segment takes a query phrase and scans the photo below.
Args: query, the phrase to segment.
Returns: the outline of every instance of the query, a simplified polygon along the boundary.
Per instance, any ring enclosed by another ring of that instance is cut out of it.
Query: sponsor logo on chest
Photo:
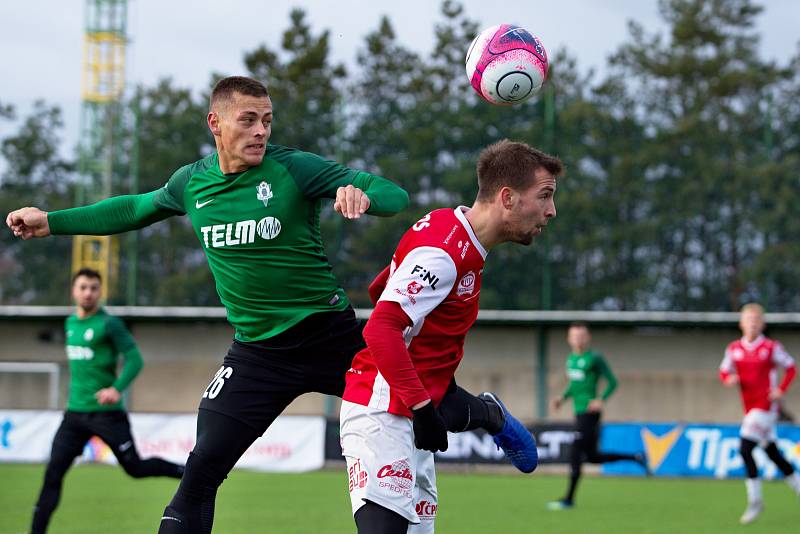
[[[91,360],[94,356],[94,352],[92,348],[88,347],[71,345],[67,345],[66,350],[67,356],[69,360]]]
[[[282,227],[279,219],[269,216],[261,219],[257,222],[253,219],[233,223],[209,225],[200,228],[203,237],[203,241],[206,248],[219,248],[254,243],[256,235],[265,240],[272,240],[280,234]]]
[[[462,260],[464,259],[470,247],[470,242],[468,241],[460,241],[462,240],[458,241],[457,245],[461,250],[460,256]]]
[[[577,369],[571,368],[567,370],[568,379],[576,381],[581,381],[585,379],[585,372],[581,369]]]
[[[471,295],[474,293],[476,280],[476,276],[473,271],[469,271],[459,280],[457,285],[456,292],[457,296]]]

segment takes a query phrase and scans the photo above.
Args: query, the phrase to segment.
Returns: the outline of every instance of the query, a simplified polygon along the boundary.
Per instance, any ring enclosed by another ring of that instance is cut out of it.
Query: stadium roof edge
[[[555,326],[568,324],[574,321],[583,321],[591,324],[629,326],[685,326],[701,325],[710,326],[732,326],[737,324],[739,314],[734,312],[679,312],[657,311],[554,311],[520,310],[480,310],[477,323],[486,324],[517,325],[533,325],[546,324]],[[212,320],[226,320],[225,308],[221,307],[203,307],[183,306],[173,307],[151,306],[107,306],[108,312],[127,319],[181,321]],[[0,305],[0,319],[51,319],[62,318],[72,313],[75,308],[68,306],[26,306]],[[800,313],[766,313],[767,324],[775,326],[800,326]],[[355,311],[359,318],[367,319],[372,310],[360,308]]]

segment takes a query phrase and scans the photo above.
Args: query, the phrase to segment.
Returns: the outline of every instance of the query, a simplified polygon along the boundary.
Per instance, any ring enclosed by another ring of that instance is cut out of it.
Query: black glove
[[[413,428],[415,441],[415,445],[418,449],[427,450],[431,452],[446,451],[448,447],[447,432],[445,422],[436,409],[431,401],[423,407],[416,409],[412,409],[413,419]]]

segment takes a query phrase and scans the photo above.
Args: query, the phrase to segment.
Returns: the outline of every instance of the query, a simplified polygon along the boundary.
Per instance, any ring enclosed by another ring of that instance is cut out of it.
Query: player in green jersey
[[[267,89],[259,82],[242,76],[222,79],[212,92],[207,124],[215,140],[216,152],[175,172],[163,188],[146,194],[114,197],[89,206],[46,213],[36,208],[23,208],[9,214],[6,223],[22,239],[58,234],[112,234],[140,228],[175,215],[187,215],[205,252],[223,304],[236,335],[222,365],[203,394],[199,407],[196,445],[190,455],[178,490],[163,515],[159,533],[211,533],[216,491],[245,450],[298,395],[313,392],[342,396],[346,374],[356,353],[364,347],[360,325],[325,256],[319,228],[320,201],[334,198],[334,210],[349,220],[365,215],[390,216],[407,207],[407,192],[382,177],[354,170],[309,153],[268,143],[274,114]],[[448,428],[455,431],[483,428],[494,434],[504,427],[504,413],[498,405],[454,386],[439,406]]]
[[[121,395],[139,373],[143,365],[141,356],[134,340],[121,320],[108,314],[100,305],[101,281],[99,273],[90,269],[82,269],[73,276],[72,295],[76,305],[76,313],[67,319],[65,325],[66,351],[70,366],[71,380],[66,412],[53,441],[50,459],[46,469],[43,486],[35,509],[31,530],[31,534],[43,534],[46,530],[51,516],[59,501],[64,476],[75,458],[81,454],[87,441],[95,434],[106,442],[125,471],[134,478],[157,476],[181,477],[184,467],[156,458],[142,460],[136,450]],[[118,358],[121,353],[124,359],[122,371],[117,375]]]
[[[586,462],[598,464],[623,460],[636,461],[650,474],[644,454],[624,454],[598,451],[602,410],[605,402],[613,393],[617,386],[617,381],[603,355],[590,349],[591,336],[587,325],[583,323],[573,323],[568,330],[567,341],[571,351],[566,362],[566,370],[569,382],[562,396],[551,400],[552,409],[557,410],[568,399],[572,399],[576,422],[576,436],[570,452],[570,478],[567,493],[563,499],[548,503],[548,509],[555,510],[571,508],[574,504],[575,491],[581,474],[581,463]],[[600,379],[605,379],[606,386],[600,397],[597,394]]]

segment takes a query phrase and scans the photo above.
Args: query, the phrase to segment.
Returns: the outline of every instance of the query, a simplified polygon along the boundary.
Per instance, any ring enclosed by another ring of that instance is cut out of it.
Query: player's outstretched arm
[[[382,177],[363,172],[360,172],[354,179],[352,185],[357,188],[361,189],[368,198],[370,203],[364,211],[370,215],[381,216],[386,217],[395,215],[406,208],[409,203],[409,197],[407,192],[396,184]]]
[[[6,222],[7,226],[11,229],[14,235],[25,240],[36,237],[45,237],[51,235],[47,213],[35,207],[25,207],[11,212],[7,215]]]
[[[91,205],[50,212],[47,216],[51,234],[56,235],[110,235],[138,229],[149,225],[177,214],[177,212],[156,206],[154,200],[157,190],[149,193],[134,195],[126,195],[109,198]]]
[[[408,194],[404,189],[387,179],[370,173],[349,168],[311,153],[278,147],[272,154],[276,161],[288,169],[300,190],[308,197],[314,199],[328,198],[335,199],[334,209],[348,219],[358,218],[363,213],[378,216],[392,216],[406,208],[409,202]]]

